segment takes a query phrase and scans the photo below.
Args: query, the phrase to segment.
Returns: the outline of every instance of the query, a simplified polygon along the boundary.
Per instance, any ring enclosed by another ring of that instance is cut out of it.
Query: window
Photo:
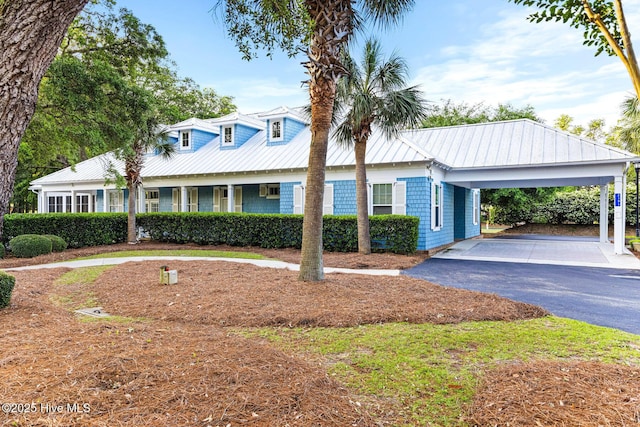
[[[441,229],[443,224],[443,189],[442,184],[438,183],[432,183],[431,202],[431,229],[436,231]]]
[[[86,213],[90,212],[89,200],[90,196],[90,195],[86,194],[82,194],[80,195],[76,195],[76,212]]]
[[[373,184],[372,192],[373,198],[373,204],[372,215],[393,214],[393,184]]]
[[[229,212],[229,189],[228,185],[223,187],[214,187],[214,212]],[[233,187],[233,211],[238,212],[242,212],[242,186],[238,185]]]
[[[109,191],[108,196],[109,212],[124,212],[124,200],[122,191]]]
[[[145,212],[159,212],[159,190],[145,190]]]
[[[282,135],[282,120],[273,120],[271,123],[271,140],[274,141],[282,140],[283,136]]]
[[[180,149],[183,150],[187,150],[191,149],[191,133],[188,131],[181,131],[181,142]]]
[[[187,208],[188,212],[197,212],[198,210],[198,189],[196,188],[191,188],[187,189]]]
[[[305,187],[302,185],[294,185],[293,190],[293,214],[304,214],[305,196]],[[334,191],[333,184],[325,184],[323,195],[323,215],[334,215]]]
[[[268,184],[267,187],[267,191],[266,198],[269,199],[279,199],[280,197],[280,185],[278,184]]]
[[[48,199],[48,213],[64,212],[64,196],[49,196]]]
[[[223,145],[232,145],[234,144],[233,133],[233,127],[231,126],[224,126],[222,131],[223,135]]]

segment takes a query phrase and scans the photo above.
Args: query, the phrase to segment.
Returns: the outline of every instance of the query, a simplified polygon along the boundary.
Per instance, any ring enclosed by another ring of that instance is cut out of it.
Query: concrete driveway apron
[[[447,286],[493,293],[512,299],[541,306],[556,315],[640,334],[640,260],[631,254],[614,255],[612,244],[600,243],[589,238],[546,236],[519,236],[505,239],[479,239],[460,242],[414,268],[407,270],[404,274]]]

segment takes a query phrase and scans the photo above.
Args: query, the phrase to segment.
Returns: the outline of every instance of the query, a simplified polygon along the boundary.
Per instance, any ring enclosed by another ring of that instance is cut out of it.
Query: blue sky
[[[594,49],[582,45],[582,32],[560,23],[533,24],[526,21],[527,9],[503,0],[461,0],[433,1],[417,0],[414,8],[396,29],[365,32],[358,35],[359,40],[374,34],[382,43],[388,56],[395,49],[409,64],[411,83],[420,85],[427,99],[438,104],[444,99],[474,104],[481,102],[493,106],[499,103],[510,103],[517,107],[532,105],[538,114],[550,125],[562,113],[573,116],[576,124],[586,124],[591,119],[604,118],[608,127],[614,125],[620,114],[620,103],[633,92],[630,80],[619,58],[603,56],[594,57]],[[192,78],[203,87],[213,87],[219,94],[232,96],[240,112],[249,113],[271,109],[282,105],[297,106],[307,103],[307,93],[301,82],[306,79],[301,62],[304,57],[289,58],[280,52],[270,59],[263,55],[251,61],[244,61],[232,41],[226,35],[221,21],[213,16],[211,10],[218,0],[118,0],[118,6],[128,8],[144,22],[153,25],[163,37],[181,76]],[[623,4],[632,36],[640,33],[635,31],[640,25],[640,0],[624,0]]]

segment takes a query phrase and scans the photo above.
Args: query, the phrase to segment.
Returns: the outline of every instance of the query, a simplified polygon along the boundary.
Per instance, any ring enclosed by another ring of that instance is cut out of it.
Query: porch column
[[[146,213],[146,209],[145,207],[146,203],[145,196],[145,191],[143,185],[141,184],[138,188],[138,199],[137,197],[138,202],[138,206],[136,211],[139,213]]]
[[[187,188],[185,186],[181,186],[181,212],[188,212]]]
[[[103,190],[103,212],[109,212],[109,204],[108,195],[109,197],[108,191],[105,187]]]
[[[88,212],[96,212],[96,210],[94,204],[94,196],[93,192],[89,192],[88,199]]]
[[[71,213],[76,213],[77,211],[76,195],[76,191],[72,189],[71,194]]]
[[[609,224],[608,221],[608,217],[609,185],[605,184],[600,186],[600,243],[609,243],[608,228]]]
[[[38,213],[47,213],[48,209],[48,205],[46,196],[46,192],[42,189],[38,194]]]
[[[625,234],[625,175],[615,176],[614,185],[614,254],[624,254]]]
[[[229,184],[228,187],[228,199],[227,197],[228,212],[235,212],[234,190],[234,185]]]

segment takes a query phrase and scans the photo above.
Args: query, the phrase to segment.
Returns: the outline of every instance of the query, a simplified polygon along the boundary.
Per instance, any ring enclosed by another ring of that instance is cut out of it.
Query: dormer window
[[[191,133],[188,131],[183,131],[181,132],[180,145],[180,149],[183,150],[190,150],[191,148]]]
[[[277,141],[282,140],[283,136],[282,135],[282,120],[272,120],[271,123],[271,141]]]
[[[224,126],[222,131],[223,137],[223,142],[222,140],[223,145],[232,145],[234,144],[233,131],[233,127],[231,126]]]

